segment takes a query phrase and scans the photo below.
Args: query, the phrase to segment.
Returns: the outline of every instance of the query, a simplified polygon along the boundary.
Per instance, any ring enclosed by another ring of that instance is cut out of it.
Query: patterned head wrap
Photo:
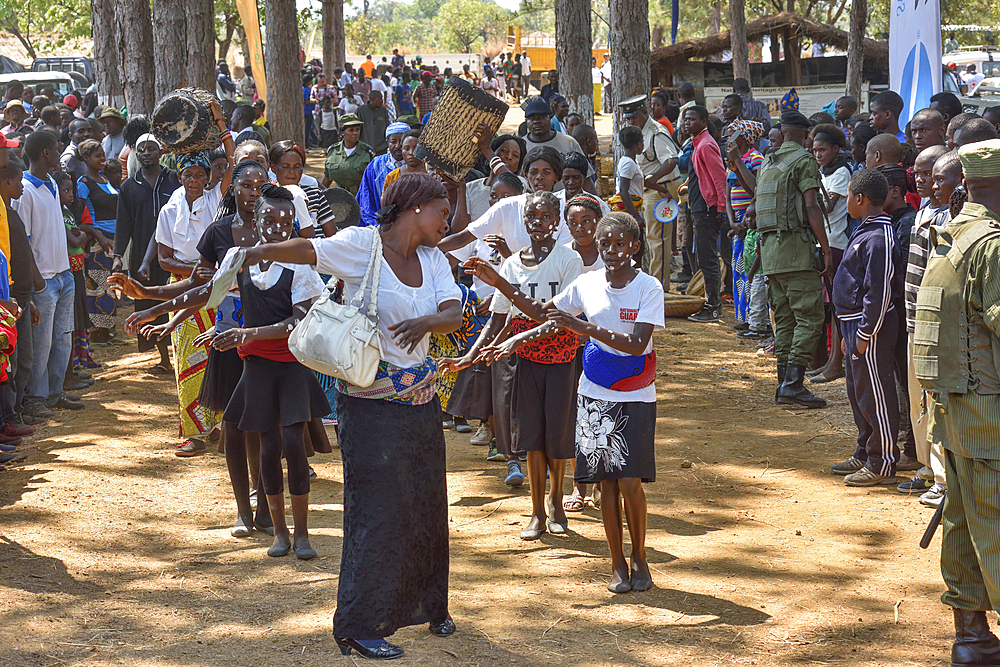
[[[799,106],[799,97],[796,92],[794,87],[789,90],[789,91],[780,101],[780,111],[793,110],[791,109],[798,110]]]
[[[177,169],[178,173],[182,173],[186,168],[194,166],[202,166],[207,172],[211,172],[211,163],[205,150],[186,154],[181,154],[177,156]]]
[[[386,138],[393,135],[402,134],[410,130],[410,126],[406,123],[397,121],[392,123],[386,128],[385,135]]]
[[[731,123],[735,130],[740,132],[748,141],[752,145],[759,141],[763,134],[764,126],[761,122],[749,120],[737,119]]]

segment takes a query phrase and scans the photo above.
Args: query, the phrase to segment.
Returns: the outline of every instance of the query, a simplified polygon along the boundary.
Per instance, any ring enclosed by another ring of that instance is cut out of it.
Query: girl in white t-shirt
[[[664,325],[662,284],[633,265],[633,257],[641,249],[638,223],[629,215],[613,211],[598,223],[597,240],[606,269],[583,274],[541,308],[532,309],[532,315],[548,320],[542,330],[554,326],[589,337],[583,359],[583,375],[579,382],[576,433],[576,482],[601,483],[603,501],[600,507],[612,557],[612,578],[608,586],[610,591],[647,590],[653,585],[645,552],[646,502],[641,482],[655,482],[654,434],[656,417],[655,356],[652,352],[652,332]],[[620,495],[623,499],[632,545],[631,564],[624,557]],[[498,279],[497,291],[511,295],[515,307],[531,308],[532,301]],[[488,269],[476,263],[476,274],[489,283]]]
[[[623,211],[629,213],[638,221],[644,220],[640,211],[643,205],[644,177],[635,158],[643,149],[643,139],[641,129],[629,125],[619,130],[618,137],[624,153],[618,162],[617,169],[616,194],[609,200],[609,204],[613,210]]]
[[[508,454],[508,484],[523,481],[517,454],[526,453],[532,502],[532,518],[520,537],[525,540],[536,540],[547,530],[554,534],[566,534],[568,521],[562,503],[562,483],[566,461],[573,458],[575,375],[577,336],[571,332],[551,330],[548,334],[518,347],[510,394],[511,450]],[[524,225],[531,243],[506,259],[498,273],[488,261],[474,255],[465,264],[477,278],[497,288],[491,304],[492,315],[487,327],[469,353],[449,364],[457,369],[472,364],[489,343],[495,344],[510,314],[510,330],[515,335],[537,327],[536,322],[542,319],[542,304],[555,296],[582,273],[583,262],[576,252],[556,240],[555,235],[560,218],[560,200],[550,192],[537,192],[528,196],[524,208]],[[551,478],[551,492],[545,496],[546,470]],[[505,418],[498,413],[494,423],[498,423]],[[510,348],[504,356],[516,350]]]

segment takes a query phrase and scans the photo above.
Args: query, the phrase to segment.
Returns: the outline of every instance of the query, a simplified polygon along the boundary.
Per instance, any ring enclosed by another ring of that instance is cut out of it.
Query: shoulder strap
[[[956,268],[964,255],[982,240],[989,238],[1000,236],[1000,229],[995,222],[988,220],[980,220],[976,222],[954,242],[947,254],[948,259]]]
[[[368,316],[373,320],[377,318],[377,301],[382,255],[382,246],[380,234],[377,228],[373,228],[373,239],[368,264],[362,280],[351,301],[351,305],[360,308],[363,302],[365,289],[370,283],[372,296],[368,310]],[[372,275],[374,267],[374,276]]]

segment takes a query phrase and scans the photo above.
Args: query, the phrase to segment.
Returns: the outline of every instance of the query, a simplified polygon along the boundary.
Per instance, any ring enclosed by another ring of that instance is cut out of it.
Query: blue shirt
[[[405,84],[400,83],[395,87],[394,92],[397,97],[397,116],[411,114],[414,112],[410,87]]]
[[[315,110],[316,104],[314,103],[308,103],[312,95],[312,90],[310,86],[303,86],[302,89],[303,93],[304,105],[304,114],[313,114]]]
[[[356,197],[360,207],[361,219],[359,226],[375,226],[377,214],[381,206],[381,198],[386,178],[397,166],[390,153],[386,153],[375,158],[365,169],[359,189]]]

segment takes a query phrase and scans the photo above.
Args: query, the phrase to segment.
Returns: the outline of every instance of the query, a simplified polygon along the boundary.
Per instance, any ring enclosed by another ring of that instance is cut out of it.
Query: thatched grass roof
[[[802,37],[844,50],[848,49],[849,36],[847,32],[794,13],[784,12],[775,15],[767,16],[746,25],[747,41],[759,41],[764,35],[781,33],[784,29],[789,28],[793,36]],[[655,49],[651,53],[651,66],[658,69],[667,68],[671,69],[681,66],[689,60],[703,60],[730,49],[730,31],[724,31],[717,34],[698,39],[681,41],[676,44]],[[888,44],[866,38],[864,42],[865,64],[870,65],[888,67]]]

